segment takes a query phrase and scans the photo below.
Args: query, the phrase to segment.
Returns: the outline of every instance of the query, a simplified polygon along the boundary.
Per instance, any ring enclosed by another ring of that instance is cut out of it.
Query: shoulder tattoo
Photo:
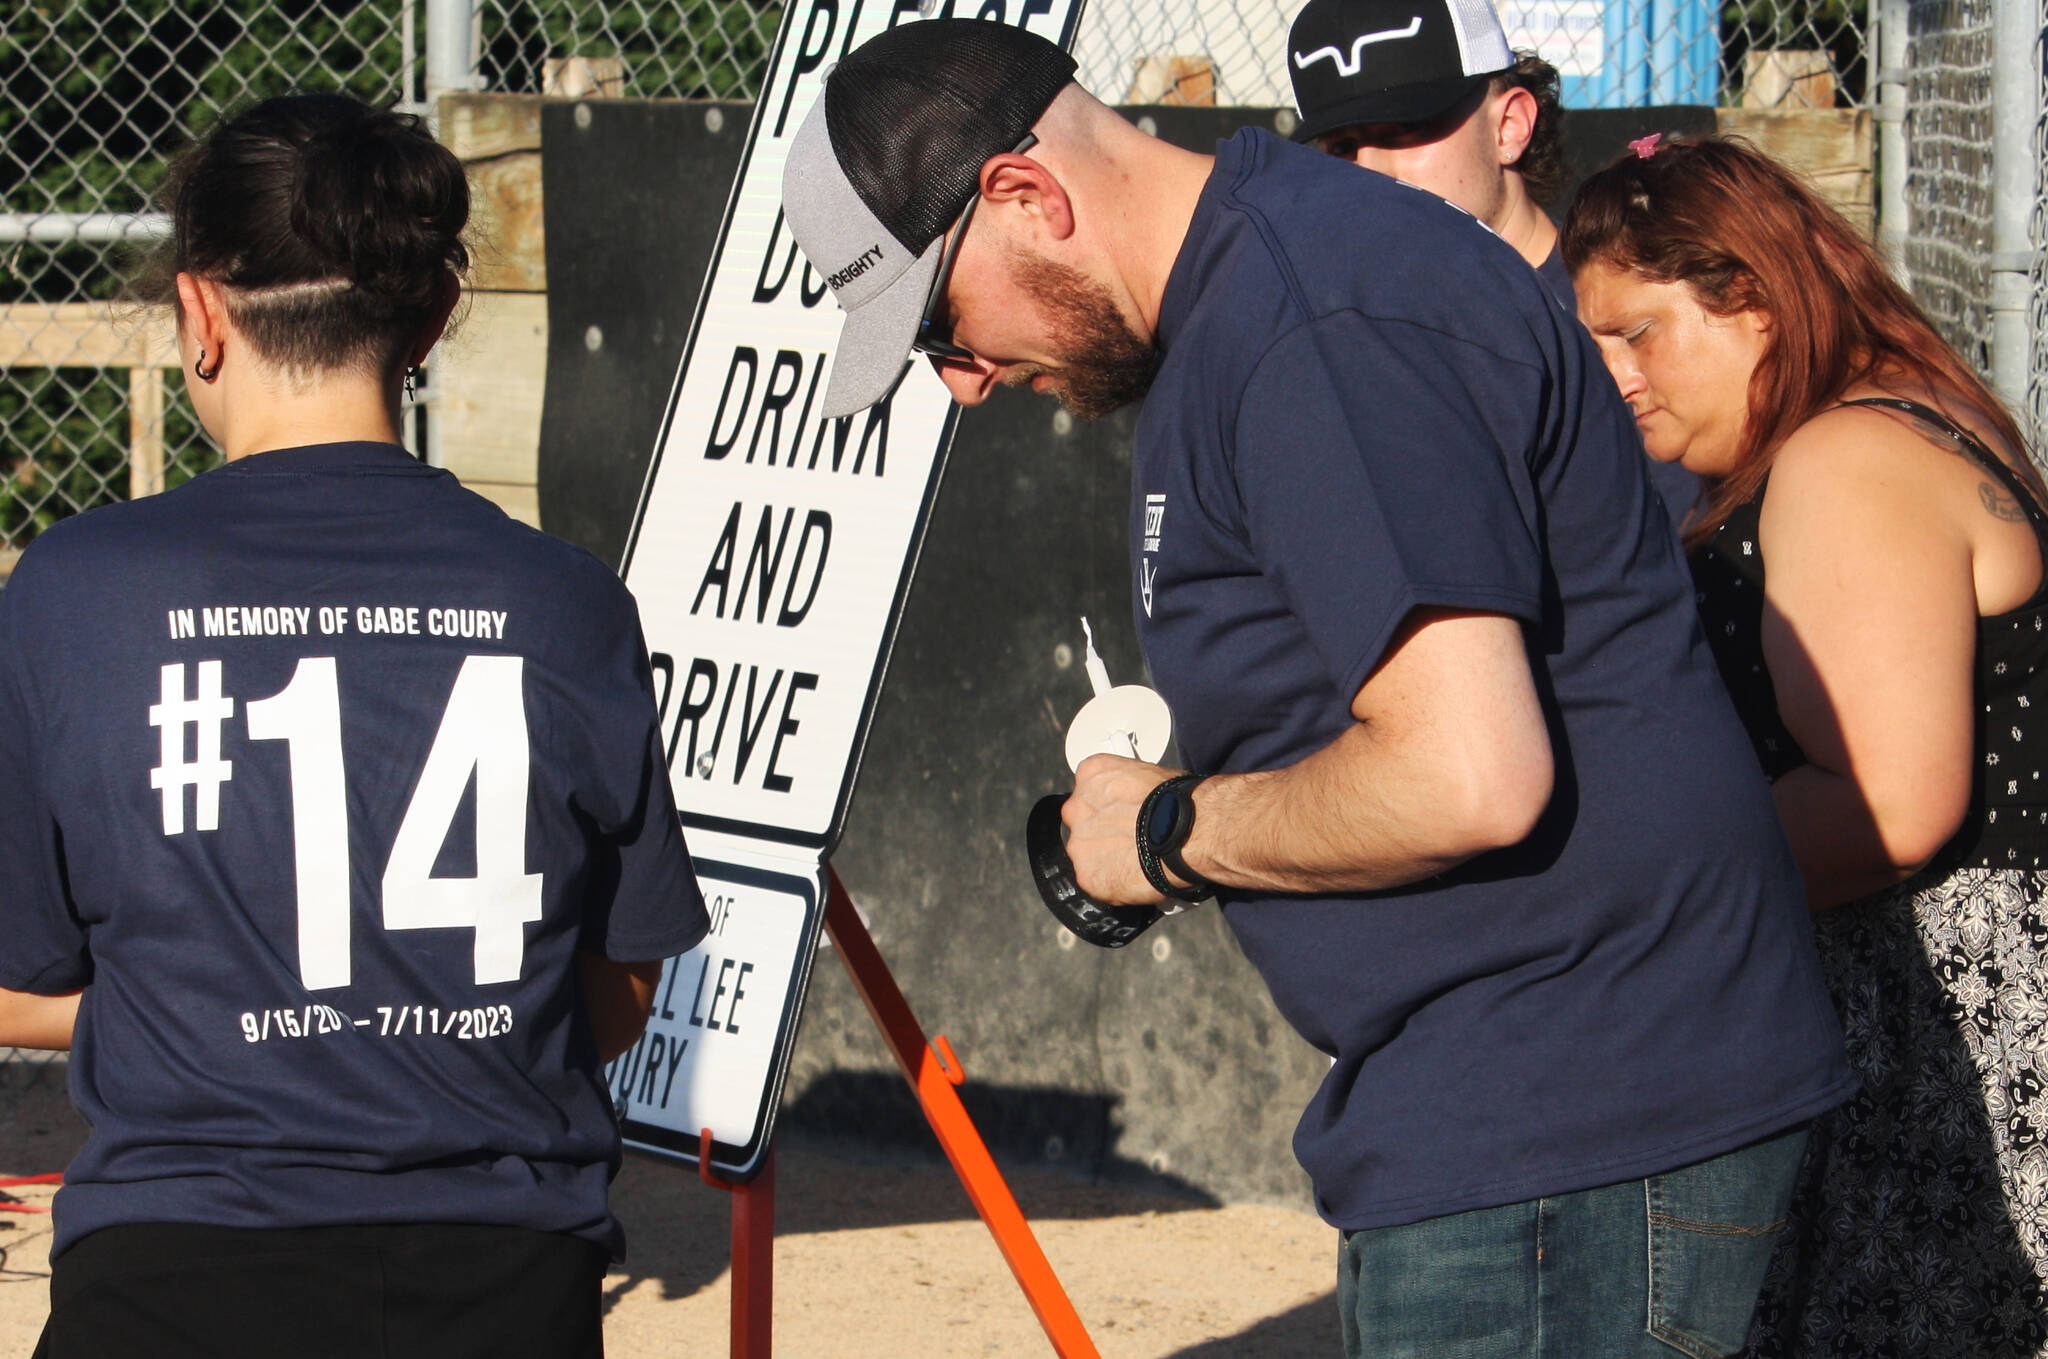
[[[1991,481],[1980,482],[1979,491],[1980,499],[1986,511],[1996,518],[2005,521],[2023,521],[2028,517],[2024,508],[2007,490]]]

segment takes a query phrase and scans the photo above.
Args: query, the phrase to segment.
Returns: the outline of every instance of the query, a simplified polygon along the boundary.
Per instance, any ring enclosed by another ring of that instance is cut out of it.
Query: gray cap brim
[[[858,412],[887,396],[904,374],[942,252],[943,241],[937,242],[881,292],[848,311],[835,352],[821,410],[826,419]]]
[[[852,414],[886,397],[902,377],[943,250],[943,235],[916,254],[894,237],[869,208],[848,179],[832,148],[821,96],[792,138],[782,174],[785,221],[796,241],[846,314],[820,413],[828,419]]]

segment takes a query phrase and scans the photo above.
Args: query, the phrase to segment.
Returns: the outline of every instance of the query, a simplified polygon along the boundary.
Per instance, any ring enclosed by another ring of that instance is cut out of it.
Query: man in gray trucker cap
[[[962,405],[1025,383],[1085,415],[1144,400],[1133,443],[1130,559],[1138,636],[1191,772],[1098,754],[1082,764],[1062,813],[1078,883],[1099,902],[1136,905],[1212,896],[1285,1017],[1333,1062],[1294,1139],[1323,1216],[1342,1231],[1338,1296],[1347,1353],[1610,1359],[1739,1349],[1812,1118],[1853,1087],[1815,957],[1800,880],[1743,733],[1705,650],[1678,547],[1648,489],[1635,427],[1591,341],[1509,244],[1438,197],[1249,128],[1202,156],[1148,136],[1071,83],[1072,62],[1049,43],[999,22],[928,20],[898,25],[845,57],[793,141],[783,189],[791,232],[848,313],[826,410],[841,415],[885,397],[920,351]]]
[[[1047,42],[1019,43],[1007,25],[959,33],[952,41],[921,45],[945,59],[937,68],[878,59],[871,43],[832,71],[815,109],[793,139],[785,163],[785,210],[792,231],[848,316],[821,410],[826,417],[842,417],[876,402],[892,389],[904,371],[904,357],[922,342],[942,346],[928,351],[945,357],[944,337],[936,334],[925,312],[937,277],[948,259],[942,238],[958,216],[977,196],[978,171],[983,162],[1024,142],[1037,118],[1075,73],[1075,61],[1061,49]],[[918,55],[921,41],[942,31],[920,23],[892,31],[899,45]],[[895,108],[915,104],[930,111],[916,124],[898,123],[891,115]]]

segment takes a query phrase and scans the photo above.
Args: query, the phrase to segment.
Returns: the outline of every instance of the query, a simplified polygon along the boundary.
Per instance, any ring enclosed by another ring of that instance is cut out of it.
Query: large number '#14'
[[[475,983],[516,982],[523,962],[524,924],[541,919],[542,876],[524,872],[530,756],[522,693],[523,657],[469,656],[464,661],[387,859],[381,890],[385,929],[472,928]],[[247,735],[253,740],[282,740],[288,744],[301,982],[311,991],[348,986],[351,980],[350,867],[346,781],[335,658],[302,657],[289,684],[274,696],[246,704]],[[161,728],[161,758],[150,785],[161,792],[165,835],[185,830],[184,787],[194,787],[196,830],[217,830],[221,784],[232,779],[232,762],[220,758],[220,729],[233,714],[234,700],[221,692],[221,661],[198,662],[197,695],[187,700],[184,663],[161,667],[161,701],[149,709],[150,724]],[[476,875],[435,878],[431,870],[473,774],[476,782]],[[185,759],[184,728],[195,728],[196,758]]]

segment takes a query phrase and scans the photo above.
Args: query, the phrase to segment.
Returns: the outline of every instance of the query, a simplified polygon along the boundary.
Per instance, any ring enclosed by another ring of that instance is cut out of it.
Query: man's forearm
[[[1379,890],[1430,877],[1480,853],[1526,838],[1549,801],[1554,773],[1548,730],[1529,668],[1519,623],[1502,615],[1416,615],[1382,668],[1361,688],[1350,709],[1354,723],[1326,747],[1281,770],[1211,777],[1195,788],[1193,834],[1180,851],[1189,868],[1219,885],[1255,891],[1304,892]],[[1138,810],[1168,771],[1138,761],[1098,755],[1083,763],[1063,818],[1073,835],[1068,846],[1082,890],[1107,903],[1160,901],[1138,864],[1134,837]]]
[[[1470,769],[1455,769],[1423,752],[1376,742],[1373,726],[1361,723],[1317,754],[1282,770],[1210,778],[1195,789],[1196,830],[1183,854],[1189,866],[1220,885],[1262,891],[1300,893],[1392,888],[1437,875],[1481,853],[1518,842],[1528,834],[1551,792],[1548,749],[1479,785]]]

